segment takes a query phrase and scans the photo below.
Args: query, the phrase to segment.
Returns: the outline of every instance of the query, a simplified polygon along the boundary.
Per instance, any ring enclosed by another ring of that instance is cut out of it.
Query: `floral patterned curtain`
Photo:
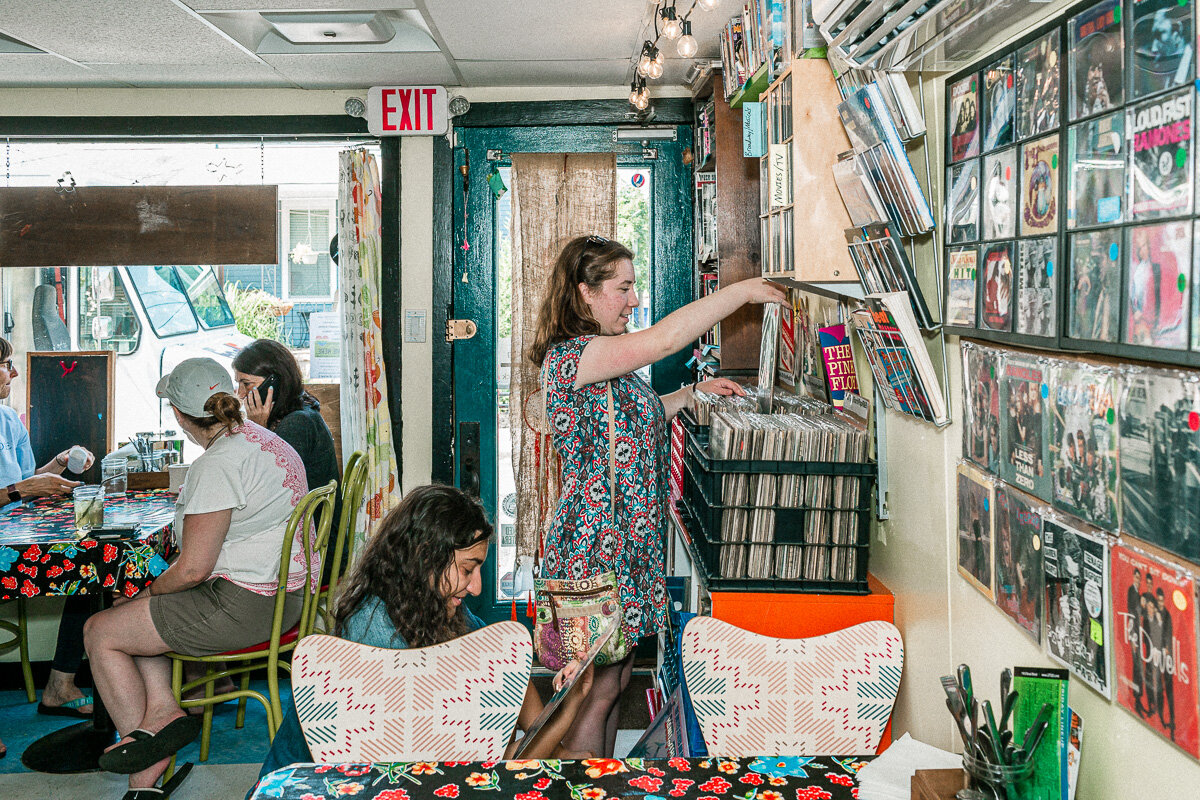
[[[352,534],[361,541],[368,537],[373,524],[383,517],[399,500],[399,489],[382,349],[380,295],[381,257],[381,193],[378,167],[374,156],[365,150],[351,150],[340,153],[338,242],[339,295],[343,337],[341,380],[341,422],[344,456],[360,449],[364,451],[369,470],[357,529]]]

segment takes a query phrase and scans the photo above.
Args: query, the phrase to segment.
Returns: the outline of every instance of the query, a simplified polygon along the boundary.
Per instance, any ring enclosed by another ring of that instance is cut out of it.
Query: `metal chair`
[[[431,647],[398,650],[372,647],[326,635],[311,635],[298,645],[293,657],[293,695],[300,724],[315,761],[322,763],[421,761],[478,761],[502,758],[516,725],[530,676],[533,651],[528,631],[519,623],[503,621]]]
[[[333,544],[333,551],[328,583],[321,587],[317,600],[320,611],[322,632],[331,634],[334,630],[333,605],[338,585],[342,577],[343,552],[347,567],[353,560],[356,525],[368,473],[368,464],[364,453],[360,449],[350,455],[343,474],[341,515],[337,534]]]
[[[12,635],[12,638],[0,644],[0,655],[19,648],[21,666],[26,694],[28,702],[34,702],[36,698],[35,686],[32,675],[28,648],[26,599],[20,596],[16,599],[17,607],[17,621],[0,620],[0,629]]]
[[[312,632],[317,614],[316,594],[319,588],[319,575],[313,576],[311,566],[314,553],[324,555],[327,549],[337,482],[332,482],[305,495],[293,510],[287,522],[280,561],[271,636],[268,640],[249,647],[208,656],[192,656],[171,652],[165,654],[172,661],[172,690],[181,708],[204,707],[200,752],[200,761],[207,761],[211,735],[213,706],[235,698],[239,700],[235,726],[240,729],[244,725],[246,700],[251,697],[261,703],[266,711],[269,740],[273,738],[283,716],[279,692],[279,669],[291,671],[291,665],[279,659],[282,654],[292,651],[300,640]],[[282,631],[282,622],[293,547],[297,537],[303,542],[303,561],[306,578],[300,619],[290,630]],[[249,689],[250,673],[261,668],[267,671],[268,695]],[[183,666],[186,661],[207,664],[205,676],[187,682],[183,682]],[[241,677],[240,688],[215,695],[214,686],[218,680],[237,675]],[[205,697],[183,701],[183,694],[198,686],[204,686]],[[316,536],[300,536],[299,532],[316,528]],[[174,767],[173,759],[165,777],[170,778]],[[224,662],[225,668],[217,669]]]
[[[822,636],[800,639],[780,639],[751,633],[711,617],[695,617],[684,628],[682,647],[683,676],[710,757],[784,756],[812,756],[831,753],[874,753],[879,746],[896,698],[903,667],[903,643],[897,627],[885,621],[868,622]]]

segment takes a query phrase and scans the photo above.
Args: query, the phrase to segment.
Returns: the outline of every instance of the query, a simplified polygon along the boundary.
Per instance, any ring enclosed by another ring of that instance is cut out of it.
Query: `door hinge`
[[[473,338],[477,332],[477,325],[473,320],[467,319],[447,319],[446,326],[445,341],[450,342],[458,340],[464,340]]]

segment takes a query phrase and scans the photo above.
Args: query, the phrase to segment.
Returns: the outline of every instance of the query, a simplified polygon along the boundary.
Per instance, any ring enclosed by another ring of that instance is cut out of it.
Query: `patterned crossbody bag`
[[[621,661],[629,651],[629,641],[621,624],[623,615],[617,574],[610,570],[584,579],[560,579],[538,578],[534,581],[536,612],[534,643],[538,659],[547,669],[560,670],[573,659],[582,659],[602,632],[615,623],[615,631],[596,658],[595,663],[601,666]],[[609,448],[610,506],[614,527],[616,523],[615,411],[612,380],[607,385]],[[542,385],[543,420],[550,423],[546,411],[547,391]],[[545,530],[548,531],[553,512],[552,508],[546,515]]]

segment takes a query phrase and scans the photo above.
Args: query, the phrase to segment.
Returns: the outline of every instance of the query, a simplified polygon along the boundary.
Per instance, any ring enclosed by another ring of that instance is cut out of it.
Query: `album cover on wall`
[[[1070,42],[1070,116],[1072,120],[1119,106],[1124,103],[1124,42],[1120,0],[1104,0],[1072,18],[1068,26]]]
[[[986,68],[984,72],[984,95],[987,111],[983,148],[985,152],[1012,143],[1016,101],[1014,55],[1010,53]]]
[[[1017,148],[1010,148],[984,157],[982,179],[983,187],[983,239],[990,240],[1012,238],[1016,233],[1017,201],[1020,192],[1017,183]]]
[[[997,606],[1037,642],[1041,641],[1044,593],[1044,580],[1041,545],[1042,505],[1037,499],[1002,483],[996,490],[995,601]]]
[[[962,163],[952,165],[948,172],[947,243],[954,244],[976,241],[979,237],[979,216],[980,200],[979,159],[973,159]]]
[[[1194,73],[1195,47],[1191,0],[1132,0],[1129,60],[1132,72],[1131,100],[1163,90],[1191,84]]]
[[[1106,607],[1110,597],[1107,540],[1102,532],[1088,531],[1059,519],[1044,517],[1042,531],[1043,559],[1046,600],[1046,639],[1049,655],[1106,698],[1111,698],[1109,652],[1112,636]]]
[[[1001,461],[999,476],[1005,481],[1048,502],[1052,495],[1052,484],[1049,465],[1049,416],[1046,412],[1043,390],[1048,394],[1047,360],[1010,351],[1004,357],[1000,390]]]
[[[1038,336],[1054,336],[1056,317],[1056,298],[1054,273],[1057,254],[1057,237],[1045,237],[1018,241],[1017,302],[1015,332]]]
[[[1192,206],[1193,182],[1191,154],[1193,90],[1189,88],[1148,101],[1127,110],[1126,128],[1132,141],[1130,218],[1133,222],[1189,213]]]
[[[1191,327],[1191,349],[1200,351],[1200,293],[1192,292]],[[1195,243],[1200,235],[1200,220],[1198,220],[1193,229],[1193,257],[1192,284],[1200,277],[1200,248],[1195,247]]]
[[[1055,134],[1023,145],[1022,150],[1020,231],[1022,236],[1052,233],[1057,232],[1058,199],[1059,137]]]
[[[1067,162],[1067,227],[1072,228],[1114,224],[1124,221],[1125,161],[1124,113],[1116,112],[1074,126],[1068,131]]]
[[[947,130],[950,132],[948,153],[951,161],[957,161],[979,154],[980,142],[979,138],[980,128],[978,77],[975,73],[950,85],[950,96],[948,110]]]
[[[1116,342],[1119,332],[1123,245],[1119,228],[1070,235],[1071,272],[1069,280],[1068,336],[1077,339]]]
[[[1118,423],[1116,408],[1116,376],[1111,368],[1075,361],[1057,360],[1051,362],[1050,400],[1051,424],[1050,455],[1053,484],[1053,505],[1105,530],[1117,531],[1118,517]]]
[[[1200,561],[1200,422],[1200,381],[1195,374],[1178,371],[1129,367],[1123,371],[1120,410],[1120,472],[1123,531],[1193,561]]]
[[[1014,258],[1012,242],[991,243],[983,247],[981,317],[981,327],[990,330],[1008,331],[1012,330],[1012,297]]]
[[[949,248],[948,257],[946,306],[944,324],[952,326],[973,327],[977,326],[976,303],[976,282],[978,251],[976,247]]]
[[[1182,349],[1188,347],[1187,315],[1190,281],[1192,224],[1188,222],[1173,222],[1126,228],[1126,250],[1128,254],[1128,268],[1125,299],[1127,310],[1124,339],[1127,343],[1161,348]]]
[[[1061,52],[1059,32],[1057,28],[1017,50],[1016,77],[1017,91],[1016,136],[1020,139],[1046,132],[1059,124],[1059,92]]]
[[[966,458],[993,474],[998,475],[1001,455],[1000,444],[1000,380],[1002,375],[1003,359],[999,350],[969,342],[963,342],[961,347],[963,360],[963,403],[964,433],[963,451]]]
[[[1113,614],[1116,699],[1120,704],[1154,730],[1194,757],[1200,757],[1200,724],[1197,719],[1198,697],[1195,580],[1187,571],[1124,546],[1114,546],[1111,552],[1111,601]]]
[[[989,598],[993,598],[993,536],[994,486],[992,480],[970,464],[960,463],[958,467],[958,490],[957,497],[958,511],[957,546],[958,570],[965,579]]]

